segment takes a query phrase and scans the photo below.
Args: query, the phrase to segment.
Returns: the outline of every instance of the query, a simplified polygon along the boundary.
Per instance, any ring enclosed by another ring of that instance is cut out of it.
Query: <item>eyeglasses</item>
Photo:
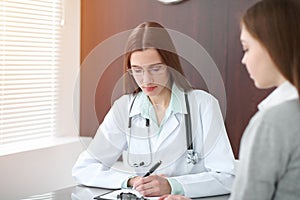
[[[137,76],[143,76],[145,71],[146,71],[151,75],[159,75],[163,73],[164,73],[168,66],[164,64],[161,63],[157,64],[149,65],[147,69],[143,69],[142,67],[136,66],[131,66],[131,68],[127,70],[130,75]]]

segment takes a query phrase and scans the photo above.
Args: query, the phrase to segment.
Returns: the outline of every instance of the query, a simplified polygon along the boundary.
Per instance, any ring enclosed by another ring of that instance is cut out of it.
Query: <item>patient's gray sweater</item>
[[[240,164],[238,167],[237,177],[234,184],[230,200],[265,200],[269,199],[284,200],[300,200],[300,108],[299,99],[290,100],[267,109],[257,112],[250,122],[244,134],[241,142],[240,157]]]

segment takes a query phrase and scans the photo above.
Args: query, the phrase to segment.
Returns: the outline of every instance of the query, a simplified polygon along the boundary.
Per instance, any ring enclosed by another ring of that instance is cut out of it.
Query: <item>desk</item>
[[[93,197],[103,194],[111,190],[106,189],[98,188],[79,186],[73,186],[75,187],[71,187],[51,192],[43,194],[31,196],[32,197],[25,198],[22,200],[33,200],[31,199],[38,200],[93,200]],[[208,197],[202,198],[198,198],[196,199],[211,200],[227,200],[229,197],[229,195],[223,195],[222,196]]]

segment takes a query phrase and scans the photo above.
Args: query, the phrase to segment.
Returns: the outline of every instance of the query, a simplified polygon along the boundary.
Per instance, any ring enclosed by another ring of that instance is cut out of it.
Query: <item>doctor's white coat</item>
[[[171,111],[168,117],[160,128],[150,117],[150,128],[146,127],[142,109],[149,109],[150,114],[151,108],[143,105],[138,95],[131,109],[132,95],[125,95],[116,101],[106,116],[103,122],[99,127],[97,133],[86,151],[81,154],[73,168],[72,174],[78,183],[88,186],[102,187],[107,188],[120,188],[125,180],[135,175],[141,175],[147,171],[155,163],[160,160],[162,161],[161,166],[153,174],[164,174],[181,184],[185,195],[189,197],[197,197],[217,195],[230,193],[231,188],[234,178],[234,157],[225,128],[221,112],[217,100],[209,94],[200,90],[193,90],[188,93],[188,97],[190,108],[194,150],[198,153],[199,161],[196,165],[186,162],[186,152],[187,148],[186,139],[186,127],[184,114],[187,113],[185,100],[183,91],[176,94],[176,99],[179,109]],[[128,163],[133,169],[136,174],[112,167],[125,150],[127,158],[122,161]],[[141,162],[145,163],[143,167],[133,167],[135,163],[140,164]],[[128,128],[128,118],[132,116],[131,128]]]

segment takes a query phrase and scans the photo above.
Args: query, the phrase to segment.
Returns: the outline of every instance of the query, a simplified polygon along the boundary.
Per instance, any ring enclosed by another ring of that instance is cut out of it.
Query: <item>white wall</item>
[[[56,145],[42,149],[23,152],[0,157],[0,175],[1,179],[0,184],[0,199],[11,200],[20,199],[20,198],[52,191],[74,185],[76,184],[71,175],[71,170],[80,152],[82,152],[85,148],[80,139],[76,138],[64,144]]]
[[[63,0],[64,4],[64,13],[63,17],[64,19],[64,23],[62,26],[62,42],[61,51],[62,57],[59,69],[59,97],[57,119],[58,124],[57,125],[58,135],[71,136],[78,135],[79,130],[79,113],[80,107],[79,103],[80,95],[80,30],[80,0]]]

